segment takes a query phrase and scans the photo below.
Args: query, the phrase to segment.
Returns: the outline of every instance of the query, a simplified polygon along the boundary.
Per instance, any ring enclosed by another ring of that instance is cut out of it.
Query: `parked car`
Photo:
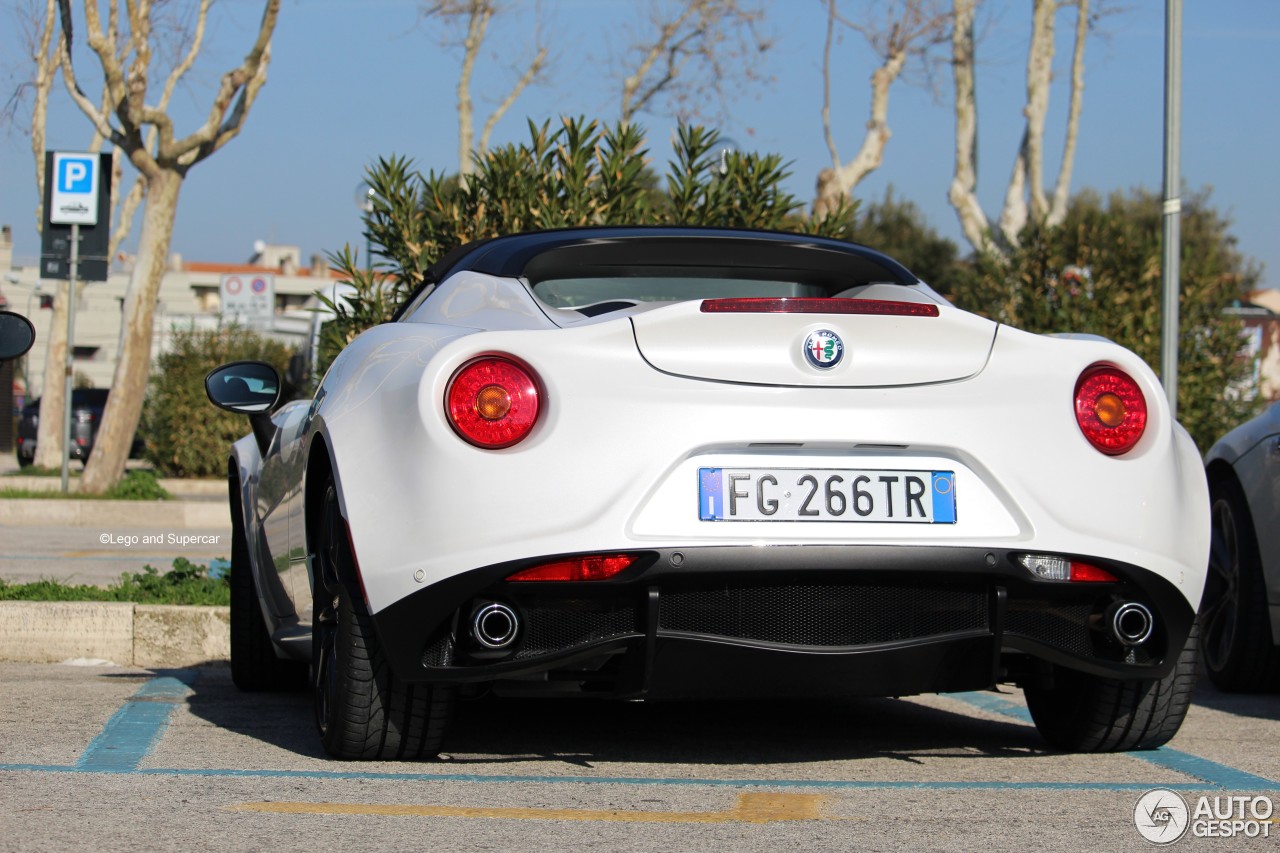
[[[109,389],[90,388],[72,390],[72,412],[70,458],[83,462],[87,461],[92,450],[109,394]],[[19,420],[16,453],[20,467],[30,466],[35,460],[40,412],[40,398],[24,406]],[[141,437],[135,436],[130,453],[131,457],[140,457],[144,449],[144,443]]]
[[[1195,620],[1209,557],[1209,501],[1200,458],[1188,434],[1172,419],[1156,376],[1135,354],[1095,336],[1034,336],[957,309],[891,258],[865,247],[813,236],[724,229],[608,227],[521,234],[468,244],[440,259],[394,321],[365,331],[336,358],[312,398],[279,407],[279,378],[268,364],[238,362],[212,370],[205,385],[214,404],[248,415],[254,432],[231,447],[228,464],[232,517],[232,676],[247,691],[311,682],[320,737],[330,755],[352,759],[418,758],[441,748],[456,698],[481,694],[645,698],[904,695],[1022,685],[1037,728],[1053,747],[1087,751],[1155,748],[1172,738],[1184,717],[1194,676]]]
[[[1280,404],[1273,404],[1262,414],[1227,434],[1211,448],[1205,459],[1211,497],[1212,541],[1209,572],[1201,605],[1202,649],[1206,671],[1216,686],[1229,691],[1280,691]]]

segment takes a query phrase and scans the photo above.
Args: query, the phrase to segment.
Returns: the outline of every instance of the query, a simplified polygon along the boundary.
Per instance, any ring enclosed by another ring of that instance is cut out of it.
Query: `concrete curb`
[[[188,479],[158,478],[158,484],[176,498],[227,498],[228,488],[226,479]],[[59,491],[61,487],[60,477],[39,476],[7,475],[0,478],[0,488],[52,492]],[[70,478],[68,484],[68,492],[75,493],[79,491],[80,482],[78,478]]]
[[[171,668],[229,661],[230,653],[230,608],[224,607],[169,606],[110,602],[44,602],[0,601],[0,660],[45,663],[55,663],[78,658],[107,660],[122,665],[155,668]]]
[[[160,501],[66,500],[33,498],[0,500],[0,525],[47,526],[124,527],[231,528],[229,505],[223,502],[185,501]]]

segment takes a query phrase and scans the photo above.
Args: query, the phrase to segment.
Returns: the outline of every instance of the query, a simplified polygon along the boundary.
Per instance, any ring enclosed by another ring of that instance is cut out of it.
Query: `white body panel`
[[[721,383],[668,375],[647,364],[636,349],[632,318],[606,318],[558,329],[515,299],[500,316],[525,316],[537,329],[488,332],[416,322],[381,325],[358,338],[333,366],[310,428],[328,441],[369,604],[375,612],[432,583],[474,568],[533,556],[695,545],[843,544],[959,545],[1080,554],[1142,566],[1171,581],[1194,609],[1201,595],[1209,538],[1203,469],[1188,435],[1169,418],[1156,377],[1134,355],[1106,341],[1050,339],[1000,327],[983,369],[963,380],[915,387],[871,388],[770,387]],[[697,520],[697,467],[736,466],[943,468],[957,470],[957,522],[953,525],[707,523]],[[457,438],[442,409],[446,386],[455,369],[479,354],[505,352],[529,364],[544,384],[544,413],[530,438],[511,449],[479,450]],[[1084,369],[1099,360],[1119,366],[1140,381],[1152,412],[1140,446],[1122,458],[1105,457],[1085,442],[1072,415],[1073,384]],[[478,314],[440,292],[430,299],[455,311],[460,321]],[[490,282],[490,293],[518,294],[519,282]],[[687,306],[645,313],[644,322]],[[917,323],[947,324],[945,318],[910,318]]]

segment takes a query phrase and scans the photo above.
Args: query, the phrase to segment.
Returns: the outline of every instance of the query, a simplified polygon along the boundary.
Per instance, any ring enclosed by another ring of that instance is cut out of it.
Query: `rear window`
[[[792,281],[718,277],[678,276],[617,276],[549,279],[532,284],[533,293],[545,304],[558,308],[572,308],[608,301],[627,300],[635,302],[661,302],[734,297],[822,297],[828,295],[828,288]]]

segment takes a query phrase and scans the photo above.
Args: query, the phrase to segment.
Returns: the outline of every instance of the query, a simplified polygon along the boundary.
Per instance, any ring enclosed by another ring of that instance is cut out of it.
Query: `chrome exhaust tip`
[[[471,628],[472,637],[481,645],[488,649],[497,650],[505,649],[513,644],[519,632],[519,618],[513,609],[503,603],[491,602],[477,607],[472,617]]]
[[[1138,602],[1123,602],[1112,606],[1109,622],[1113,636],[1117,641],[1126,646],[1137,646],[1146,642],[1152,636],[1154,625],[1154,618],[1148,607]]]

